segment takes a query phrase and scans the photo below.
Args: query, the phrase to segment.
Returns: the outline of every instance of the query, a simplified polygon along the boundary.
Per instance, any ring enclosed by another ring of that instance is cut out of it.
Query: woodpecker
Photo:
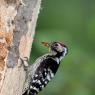
[[[61,61],[65,56],[67,54],[68,50],[67,46],[62,43],[58,42],[53,42],[49,43],[45,42],[42,42],[43,45],[49,48],[49,53],[46,54],[41,57],[40,57],[35,61],[33,65],[28,66],[27,71],[26,78],[27,76],[25,83],[23,91],[23,94],[21,95],[37,95],[48,83],[55,75],[57,71]]]

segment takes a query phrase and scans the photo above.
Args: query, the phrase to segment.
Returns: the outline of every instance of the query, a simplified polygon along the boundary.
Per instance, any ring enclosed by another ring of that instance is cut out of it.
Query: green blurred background
[[[59,41],[63,42],[67,45],[69,49],[69,53],[68,54],[64,59],[55,77],[48,85],[39,95],[95,95],[95,0],[42,0],[42,4],[39,17],[38,20],[35,37],[34,40],[30,62],[32,62],[33,63],[35,59],[44,54],[49,51],[48,50],[48,49],[41,45],[41,42],[44,41],[49,41],[47,42],[55,41]]]

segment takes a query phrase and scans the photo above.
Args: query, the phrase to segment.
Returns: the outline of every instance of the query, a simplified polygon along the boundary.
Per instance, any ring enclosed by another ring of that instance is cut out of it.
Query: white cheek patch
[[[63,55],[64,57],[67,53],[67,48],[64,48],[64,55]]]
[[[64,47],[64,49],[63,56],[60,56],[59,60],[61,61],[67,53],[67,48]]]

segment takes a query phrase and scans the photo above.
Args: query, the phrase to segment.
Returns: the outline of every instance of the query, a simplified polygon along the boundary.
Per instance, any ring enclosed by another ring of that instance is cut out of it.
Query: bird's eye
[[[53,45],[56,46],[58,46],[58,44]]]

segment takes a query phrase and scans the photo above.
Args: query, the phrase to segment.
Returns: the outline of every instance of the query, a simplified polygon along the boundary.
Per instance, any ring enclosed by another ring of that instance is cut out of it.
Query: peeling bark
[[[33,38],[35,33],[36,22],[38,17],[39,10],[40,8],[41,0],[24,0],[23,3],[21,1],[23,0],[0,0],[0,95],[21,95],[23,87],[23,86],[25,79],[25,73],[23,67],[18,67],[19,63],[18,62],[19,57],[28,57],[29,59],[31,48],[31,46],[33,42]],[[23,4],[24,2],[25,6],[20,4]]]

